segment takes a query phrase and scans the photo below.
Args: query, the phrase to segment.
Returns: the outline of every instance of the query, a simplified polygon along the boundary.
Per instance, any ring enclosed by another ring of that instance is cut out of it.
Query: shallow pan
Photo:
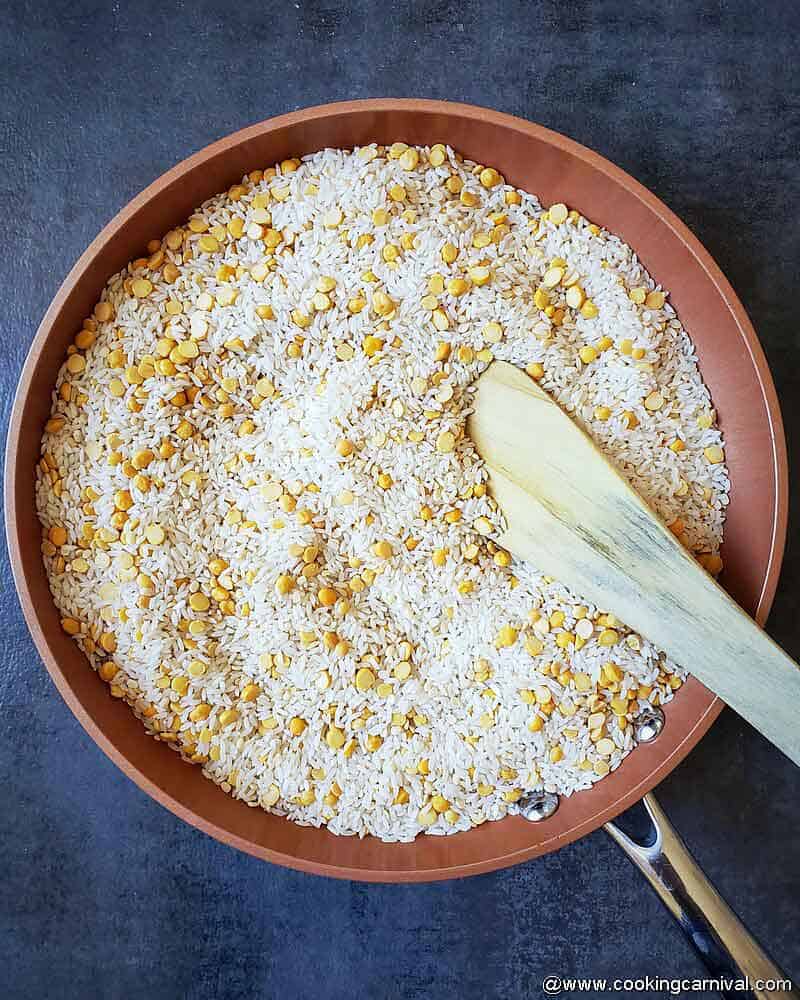
[[[145,243],[183,221],[196,205],[240,179],[247,171],[327,146],[347,147],[368,142],[448,143],[469,158],[497,166],[512,184],[537,193],[545,204],[562,201],[620,236],[637,251],[648,271],[671,292],[671,299],[696,346],[702,374],[711,391],[725,438],[732,488],[723,553],[726,568],[721,582],[743,607],[763,623],[774,595],[783,552],[787,510],[787,461],[782,425],[775,390],[759,342],[742,306],[712,258],[676,216],[636,181],[595,153],[547,129],[493,111],[441,101],[373,100],[329,105],[300,111],[250,127],[218,142],[171,169],[125,207],[91,244],[67,277],[40,325],[22,374],[10,426],[5,483],[8,539],[14,575],[25,615],[37,647],[60,692],[87,732],[121,769],[158,802],[212,836],[263,859],[313,873],[364,880],[417,881],[450,878],[497,869],[552,851],[599,827],[638,800],[683,759],[716,718],[723,704],[693,678],[666,708],[666,725],[658,739],[633,751],[620,768],[590,790],[563,800],[555,815],[535,825],[515,816],[449,837],[420,836],[413,844],[389,845],[377,840],[335,837],[323,829],[303,828],[232,799],[162,744],[150,739],[124,703],[112,699],[75,644],[62,632],[40,557],[40,529],[34,505],[34,470],[53,385],[65,351],[110,276],[144,251]]]

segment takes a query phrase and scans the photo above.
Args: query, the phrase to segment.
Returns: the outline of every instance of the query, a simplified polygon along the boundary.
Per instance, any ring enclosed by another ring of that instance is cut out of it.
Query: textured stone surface
[[[166,168],[207,143],[248,123],[312,103],[366,96],[431,96],[488,105],[541,122],[599,150],[649,186],[688,222],[726,271],[754,320],[775,373],[792,451],[800,440],[797,309],[800,92],[795,57],[800,15],[791,0],[767,3],[616,0],[573,2],[295,3],[270,0],[249,7],[204,2],[6,2],[0,10],[2,252],[0,256],[0,405],[5,423],[20,366],[41,315],[72,262],[112,214]],[[639,876],[602,832],[542,860],[479,878],[430,886],[367,886],[322,880],[268,866],[224,847],[176,820],[121,776],[74,722],[43,670],[24,626],[0,545],[0,627],[4,648],[0,663],[0,959],[8,998],[312,997],[316,998],[539,997],[544,973],[598,976],[694,976],[701,968]],[[786,967],[800,978],[800,945],[796,934],[800,871],[798,771],[728,711],[692,755],[660,788],[661,801],[720,890]],[[800,656],[800,541],[791,540],[769,630],[795,657]]]

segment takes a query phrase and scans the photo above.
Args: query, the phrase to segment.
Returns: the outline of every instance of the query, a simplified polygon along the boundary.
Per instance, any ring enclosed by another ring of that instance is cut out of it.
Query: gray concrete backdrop
[[[543,123],[600,151],[650,187],[686,220],[721,264],[747,307],[765,346],[783,403],[791,455],[800,441],[798,153],[800,142],[799,10],[795,0],[581,0],[553,2],[273,2],[248,3],[6,0],[0,7],[0,403],[5,424],[20,367],[40,317],[73,261],[112,214],[166,168],[211,141],[251,122],[295,108],[337,99],[374,96],[430,96],[488,105]],[[544,973],[593,976],[695,976],[701,968],[641,879],[602,832],[540,861],[470,880],[427,886],[365,886],[318,879],[268,866],[207,839],[154,804],[107,761],[66,710],[42,667],[23,623],[0,543],[0,966],[8,998],[316,998],[539,998]],[[797,925],[800,870],[798,771],[728,711],[705,740],[661,787],[661,801],[720,890],[790,971],[800,978]],[[795,657],[800,656],[800,554],[795,517],[770,631]]]

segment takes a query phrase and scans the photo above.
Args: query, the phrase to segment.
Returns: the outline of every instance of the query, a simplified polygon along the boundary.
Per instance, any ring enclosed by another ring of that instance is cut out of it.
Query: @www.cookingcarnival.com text
[[[686,993],[714,991],[726,995],[733,993],[751,994],[755,991],[788,992],[794,988],[790,979],[755,979],[720,976],[700,978],[688,977],[666,977],[648,976],[632,978],[583,978],[554,975],[547,975],[541,984],[544,996],[570,996],[581,993],[613,993],[626,994],[659,993],[678,997]]]

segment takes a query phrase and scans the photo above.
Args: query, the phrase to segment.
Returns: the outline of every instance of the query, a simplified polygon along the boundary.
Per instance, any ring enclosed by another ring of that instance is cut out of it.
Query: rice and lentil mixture
[[[634,746],[632,722],[645,704],[669,701],[686,676],[642,636],[501,548],[502,517],[487,491],[485,469],[464,431],[475,379],[495,357],[517,364],[549,391],[597,442],[711,573],[722,568],[718,553],[729,486],[719,430],[689,339],[665,297],[626,244],[561,203],[548,206],[442,145],[418,149],[400,144],[326,150],[255,172],[200,207],[185,225],[148,244],[146,255],[112,278],[66,354],[42,442],[37,491],[45,563],[62,622],[116,698],[125,699],[147,728],[233,795],[304,824],[395,841],[455,832],[506,815],[527,790],[545,788],[565,795],[587,788],[617,767]]]

